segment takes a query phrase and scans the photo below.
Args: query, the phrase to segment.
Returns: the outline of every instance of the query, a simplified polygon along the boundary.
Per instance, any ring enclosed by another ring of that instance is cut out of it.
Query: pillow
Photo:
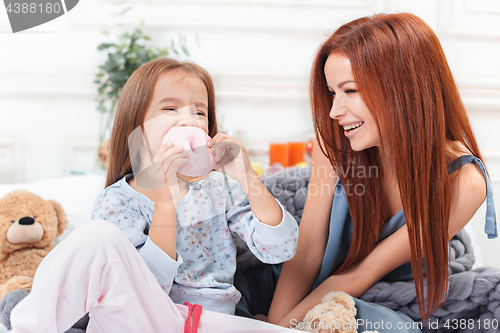
[[[24,189],[34,193],[46,200],[55,200],[61,204],[67,215],[68,219],[68,226],[64,233],[55,240],[54,245],[63,240],[69,233],[91,219],[91,210],[94,202],[99,193],[104,189],[105,181],[105,174],[99,175],[79,175],[54,178],[31,183],[3,184],[0,185],[0,198],[12,191],[18,189]]]

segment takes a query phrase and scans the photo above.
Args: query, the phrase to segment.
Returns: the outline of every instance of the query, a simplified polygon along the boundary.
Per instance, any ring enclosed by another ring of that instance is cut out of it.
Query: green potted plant
[[[97,110],[101,113],[101,121],[99,131],[99,141],[101,144],[98,154],[98,160],[105,170],[107,163],[108,140],[114,117],[115,108],[123,86],[135,70],[143,64],[153,59],[174,55],[179,56],[181,52],[188,56],[189,52],[185,44],[185,38],[179,35],[179,43],[181,51],[178,51],[176,44],[172,38],[170,46],[163,48],[155,48],[149,45],[150,37],[143,32],[144,23],[142,21],[140,26],[133,29],[132,32],[123,32],[118,37],[118,42],[114,43],[102,43],[97,47],[98,51],[107,51],[107,59],[105,63],[99,66],[99,71],[96,75],[94,83],[98,84]],[[105,30],[103,34],[110,35]]]

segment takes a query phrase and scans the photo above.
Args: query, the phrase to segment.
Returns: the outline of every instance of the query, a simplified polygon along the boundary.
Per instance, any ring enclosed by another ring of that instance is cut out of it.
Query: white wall
[[[83,0],[67,14],[53,21],[25,32],[11,34],[6,12],[0,11],[0,183],[27,182],[63,175],[75,171],[98,172],[95,160],[100,115],[95,110],[96,86],[92,83],[99,64],[103,62],[105,56],[97,52],[96,46],[107,39],[101,32],[104,28],[116,34],[119,22],[135,24],[144,19],[155,44],[161,46],[166,37],[180,32],[186,35],[192,59],[209,70],[215,81],[219,116],[224,116],[224,125],[235,133],[240,132],[253,160],[268,163],[267,148],[270,141],[294,136],[304,138],[313,134],[308,100],[308,74],[315,50],[324,39],[340,25],[355,18],[377,12],[408,11],[419,15],[431,25],[440,38],[457,81],[492,178],[495,192],[500,192],[500,2],[491,0],[427,0],[421,1],[399,0],[309,0],[174,0],[127,1],[134,7],[123,16],[112,16],[126,6],[110,0]],[[481,216],[473,224],[485,253],[484,263],[500,267],[500,240],[483,241]],[[500,196],[496,195],[496,204],[500,213]]]

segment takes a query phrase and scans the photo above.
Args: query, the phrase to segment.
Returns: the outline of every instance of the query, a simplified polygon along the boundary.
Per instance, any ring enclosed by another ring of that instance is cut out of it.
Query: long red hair
[[[381,164],[381,157],[377,148],[371,148],[358,152],[353,151],[338,122],[328,117],[333,101],[329,95],[324,70],[325,62],[330,54],[335,53],[346,56],[350,61],[357,89],[378,125],[383,151],[390,152],[392,168],[398,184],[409,235],[411,258],[420,313],[424,320],[446,300],[449,270],[448,255],[448,227],[450,215],[450,180],[446,168],[450,158],[447,152],[447,142],[456,140],[462,143],[475,156],[481,158],[463,103],[438,39],[430,27],[419,17],[406,13],[380,14],[355,20],[340,27],[319,49],[312,68],[310,92],[316,136],[323,139],[322,150],[336,170],[344,170],[378,168],[378,177],[371,177],[355,172],[338,172],[342,184],[361,184],[365,195],[347,194],[347,199],[353,222],[353,237],[347,258],[337,272],[345,271],[357,264],[371,252],[377,244],[380,233],[391,217],[383,184],[385,176]],[[425,279],[423,269],[425,263]]]
[[[106,187],[114,183],[128,174],[133,173],[131,160],[140,158],[138,145],[135,147],[131,147],[132,153],[129,152],[129,148],[128,139],[133,130],[140,126],[142,126],[153,95],[155,84],[159,77],[171,71],[184,71],[186,75],[196,77],[202,80],[207,88],[208,98],[208,120],[209,132],[208,134],[211,138],[217,134],[217,123],[216,119],[214,86],[211,77],[207,71],[198,65],[191,62],[182,62],[169,58],[160,58],[148,62],[137,69],[125,84],[122,91],[117,105],[116,114],[110,141],[109,164],[107,171]]]

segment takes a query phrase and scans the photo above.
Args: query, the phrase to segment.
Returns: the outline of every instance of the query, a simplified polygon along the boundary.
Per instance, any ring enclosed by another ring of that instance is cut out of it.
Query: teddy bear
[[[347,293],[338,291],[339,292],[332,292],[324,296],[321,303],[317,305],[308,312],[301,323],[297,324],[297,328],[305,331],[319,333],[357,333],[357,326],[355,317],[357,312],[353,298],[349,295]],[[364,333],[379,333],[376,331],[364,331]]]
[[[53,200],[45,200],[35,194],[25,190],[15,190],[5,195],[0,201],[0,300],[9,292],[20,289],[30,291],[35,271],[43,259],[55,245],[50,245],[65,229],[68,223],[66,215],[61,205]]]

